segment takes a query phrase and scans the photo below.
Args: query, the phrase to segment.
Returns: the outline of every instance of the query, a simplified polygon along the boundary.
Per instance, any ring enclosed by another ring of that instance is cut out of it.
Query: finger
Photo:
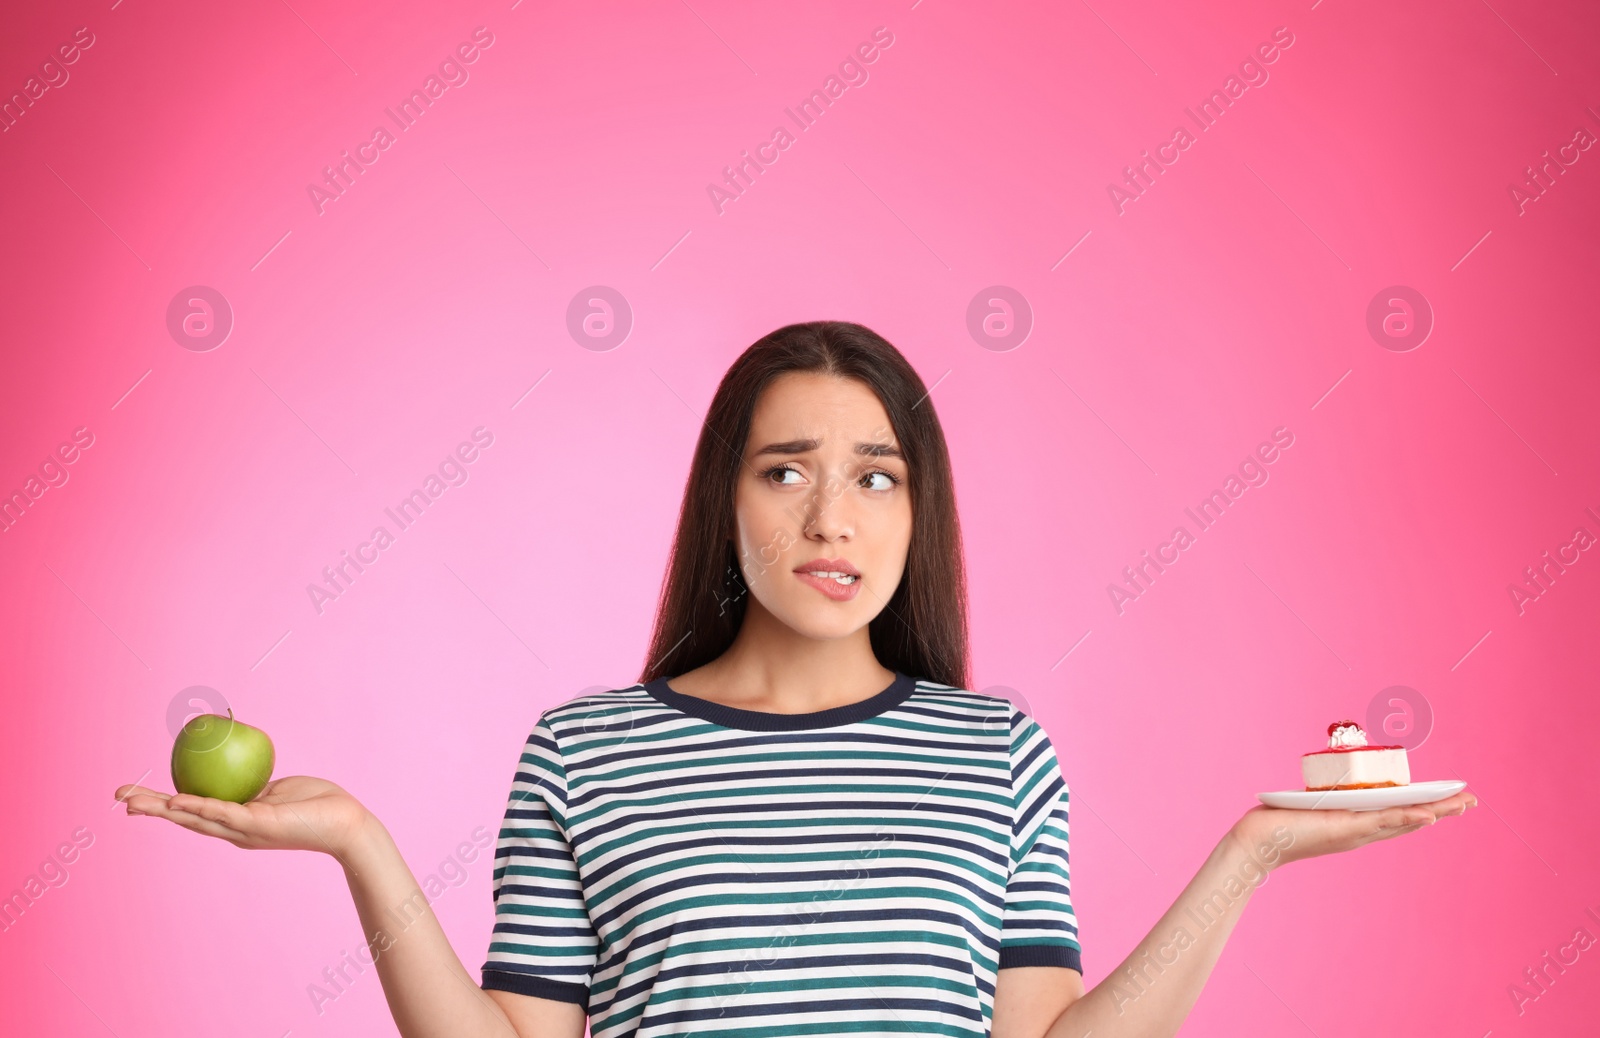
[[[1451,797],[1421,805],[1431,811],[1435,818],[1447,816],[1464,814],[1469,807],[1478,804],[1475,795],[1463,792],[1459,792]]]
[[[241,841],[247,839],[246,835],[224,824],[187,811],[172,809],[164,805],[154,813],[182,827],[215,837],[231,841]]]
[[[1399,824],[1380,828],[1366,838],[1363,842],[1371,842],[1390,838],[1410,833],[1434,824],[1436,820],[1430,815],[1425,815],[1421,817],[1412,817],[1404,820]]]
[[[1383,810],[1369,813],[1371,819],[1370,830],[1375,833],[1396,828],[1405,824],[1405,807],[1392,807]]]
[[[132,798],[140,796],[157,798],[164,801],[170,795],[159,791],[135,784],[129,784],[118,787],[114,796],[116,801],[126,803]]]
[[[124,802],[127,813],[131,815],[139,815],[154,814],[166,805],[169,796],[161,794],[140,794],[131,796]]]
[[[183,812],[174,812],[169,816],[174,823],[197,832],[236,843],[246,841],[248,837],[224,824]]]
[[[187,794],[177,794],[168,799],[167,805],[170,809],[195,815],[225,826],[237,832],[244,832],[248,827],[249,814],[243,806],[229,801]]]
[[[1362,844],[1387,840],[1413,832],[1426,826],[1422,822],[1380,830],[1361,842]]]
[[[199,818],[192,810],[184,810],[176,804],[177,794],[135,797],[130,800],[130,810],[136,809],[140,812],[176,821],[182,818]]]
[[[1405,827],[1431,823],[1437,819],[1432,810],[1425,805],[1410,805],[1390,808],[1373,814],[1378,815],[1375,831],[1380,832]]]

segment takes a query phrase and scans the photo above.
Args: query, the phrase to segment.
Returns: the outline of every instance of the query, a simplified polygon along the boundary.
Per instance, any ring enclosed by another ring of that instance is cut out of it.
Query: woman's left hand
[[[1476,796],[1467,789],[1448,798],[1429,803],[1370,811],[1281,809],[1259,805],[1248,810],[1234,825],[1231,834],[1252,857],[1261,857],[1261,848],[1268,846],[1278,848],[1274,860],[1262,860],[1269,870],[1290,861],[1350,850],[1368,843],[1409,833],[1433,824],[1447,815],[1459,815],[1478,804]]]

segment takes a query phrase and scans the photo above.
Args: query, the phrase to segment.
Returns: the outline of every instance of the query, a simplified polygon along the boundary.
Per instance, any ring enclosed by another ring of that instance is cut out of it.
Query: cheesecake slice
[[[1329,725],[1328,749],[1302,754],[1302,770],[1306,791],[1317,791],[1376,788],[1409,785],[1410,776],[1405,747],[1399,746],[1380,746],[1368,745],[1364,730],[1355,722],[1346,720]]]

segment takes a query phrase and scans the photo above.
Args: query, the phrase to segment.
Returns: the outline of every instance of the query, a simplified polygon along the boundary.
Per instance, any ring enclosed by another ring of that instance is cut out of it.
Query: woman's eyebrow
[[[803,438],[769,444],[754,453],[751,457],[758,457],[766,454],[791,455],[807,453],[817,450],[822,442],[815,438]],[[854,449],[857,454],[874,457],[892,457],[904,460],[904,455],[896,446],[886,443],[876,443],[858,442]]]

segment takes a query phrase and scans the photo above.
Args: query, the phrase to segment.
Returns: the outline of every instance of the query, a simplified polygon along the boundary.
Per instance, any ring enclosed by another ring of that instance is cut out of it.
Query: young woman
[[[384,825],[338,785],[311,777],[280,778],[248,805],[121,786],[129,815],[154,815],[246,848],[291,848],[331,853],[341,862],[394,1018],[406,1038],[582,1038],[587,1018],[595,1038],[705,1034],[739,1038],[831,1034],[1094,1038],[1174,1035],[1195,1001],[1256,886],[1281,864],[1407,833],[1477,804],[1469,792],[1436,803],[1371,812],[1248,809],[1221,838],[1177,900],[1108,979],[1085,993],[1068,870],[1068,790],[1045,730],[1006,700],[969,691],[965,583],[952,477],[943,434],[923,382],[894,346],[861,325],[830,321],[784,326],[749,347],[724,376],[698,439],[645,671],[632,687],[576,697],[542,712],[525,745],[499,832],[493,881],[497,923],[479,981],[456,956]]]

